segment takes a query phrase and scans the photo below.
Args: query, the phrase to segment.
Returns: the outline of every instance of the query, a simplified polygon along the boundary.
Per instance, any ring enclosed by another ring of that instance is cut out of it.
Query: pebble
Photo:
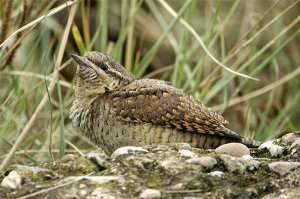
[[[87,158],[102,169],[104,169],[108,166],[107,165],[109,158],[105,153],[95,152],[91,152],[87,154]]]
[[[218,153],[224,153],[232,156],[239,157],[246,155],[250,155],[250,151],[248,147],[240,143],[229,143],[220,146],[214,150]]]
[[[176,184],[171,187],[170,186],[170,190],[184,190],[186,188],[184,184],[185,183],[178,183]]]
[[[77,155],[71,154],[66,154],[66,156],[65,154],[59,162],[61,163],[65,163],[75,160],[76,156]]]
[[[213,171],[207,174],[210,176],[219,177],[220,177],[220,178],[224,176],[224,172],[220,171]]]
[[[186,143],[173,143],[169,145],[172,147],[173,147],[178,150],[182,149],[191,150],[192,150],[192,148],[190,144]]]
[[[150,199],[161,198],[161,192],[159,190],[153,189],[147,189],[143,191],[142,191],[140,195],[139,196],[140,199]]]
[[[280,142],[284,144],[288,144],[294,142],[298,137],[298,139],[300,138],[300,134],[294,133],[288,133],[281,137]]]
[[[163,160],[165,161],[160,161],[159,163],[162,168],[167,169],[176,168],[177,165],[178,167],[178,162],[171,160]]]
[[[283,154],[284,147],[274,144],[273,145],[273,141],[271,140],[269,141],[267,141],[260,145],[258,149],[267,149],[270,153],[272,157],[281,157]]]
[[[254,158],[250,155],[244,155],[240,158],[243,160],[252,160]]]
[[[294,141],[289,148],[289,151],[291,151],[291,150],[300,146],[300,138],[295,139]]]
[[[122,177],[118,176],[70,176],[61,180],[61,184],[62,183],[73,181],[79,181],[84,179],[96,184],[104,184],[113,181],[119,181],[123,180]]]
[[[18,165],[16,165],[16,170],[21,171],[26,171],[30,172],[34,174],[36,174],[44,172],[50,172],[50,170],[34,166]]]
[[[22,178],[20,174],[15,171],[11,171],[2,181],[1,183],[1,187],[7,187],[5,188],[15,189],[19,187],[21,187]]]
[[[268,165],[271,170],[281,175],[282,176],[286,175],[288,173],[293,169],[298,168],[296,167],[300,167],[300,162],[273,162]]]
[[[111,156],[113,158],[115,158],[119,156],[129,154],[131,152],[142,152],[147,153],[149,152],[141,147],[131,146],[124,146],[126,147],[117,148],[119,149],[115,150]]]
[[[189,164],[201,165],[205,168],[208,169],[212,169],[217,163],[216,159],[212,157],[203,157],[199,158],[194,158],[186,160],[185,162]]]
[[[239,157],[235,157],[225,154],[221,154],[219,157],[221,161],[224,165],[227,171],[230,171],[235,173],[244,174],[247,170],[251,170],[251,171],[259,168],[260,164],[260,162],[256,160],[252,159],[247,159],[243,158],[246,156]]]
[[[189,150],[183,149],[181,149],[178,151],[182,157],[191,158],[196,158],[197,156],[195,153]]]

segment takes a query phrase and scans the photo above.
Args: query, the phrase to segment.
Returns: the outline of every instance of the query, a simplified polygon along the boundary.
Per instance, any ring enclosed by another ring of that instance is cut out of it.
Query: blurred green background
[[[97,148],[73,128],[68,117],[69,109],[74,99],[73,87],[76,65],[70,58],[70,53],[83,54],[88,51],[95,50],[107,53],[115,58],[134,74],[139,77],[163,79],[197,97],[208,106],[212,107],[229,121],[228,127],[241,135],[260,140],[273,139],[289,132],[294,132],[300,129],[300,36],[300,2],[293,0],[225,0],[170,0],[166,1],[138,0],[92,0],[80,1],[74,5],[72,1],[54,0],[35,1],[31,0],[0,0],[0,14],[1,18],[0,43],[0,163],[13,147],[21,133],[27,131],[25,139],[21,140],[12,159],[13,163],[28,163],[59,158],[66,153],[83,153]],[[194,35],[181,23],[183,18],[196,32],[211,53],[221,62],[233,70],[260,79],[256,81],[235,75],[216,64],[203,49]],[[40,18],[40,21],[19,32],[6,42],[5,40],[20,28]],[[47,100],[45,104],[35,113],[44,96]],[[54,86],[53,92],[46,91],[51,82]],[[169,6],[174,9],[176,16],[171,15]],[[71,6],[77,9],[73,19]],[[53,13],[60,5],[62,10]],[[66,38],[66,47],[61,41]],[[31,128],[26,129],[30,120]],[[67,7],[66,2],[73,5]],[[68,19],[71,26],[67,27]]]

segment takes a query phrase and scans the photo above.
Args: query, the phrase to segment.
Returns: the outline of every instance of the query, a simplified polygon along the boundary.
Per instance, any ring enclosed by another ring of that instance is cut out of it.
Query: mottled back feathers
[[[185,93],[181,90],[168,85],[165,81],[161,81],[152,79],[140,79],[134,81],[120,89],[107,94],[109,99],[106,103],[109,103],[113,115],[118,119],[130,122],[144,122],[164,126],[167,128],[175,128],[180,131],[185,131],[232,137],[239,137],[238,135],[224,127],[227,122],[224,118],[209,108],[205,107],[199,100],[192,96]]]

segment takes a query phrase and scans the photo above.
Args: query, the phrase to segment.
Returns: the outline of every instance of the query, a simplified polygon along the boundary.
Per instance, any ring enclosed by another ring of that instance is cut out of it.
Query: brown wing
[[[109,97],[112,109],[111,110],[115,117],[125,121],[138,122],[145,122],[177,129],[181,131],[197,132],[201,133],[224,136],[237,137],[238,135],[225,128],[224,126],[227,122],[224,118],[209,108],[205,107],[199,100],[192,96],[186,94],[181,90],[168,85],[165,81],[161,81],[149,79],[142,79],[134,81],[117,92],[111,93]]]

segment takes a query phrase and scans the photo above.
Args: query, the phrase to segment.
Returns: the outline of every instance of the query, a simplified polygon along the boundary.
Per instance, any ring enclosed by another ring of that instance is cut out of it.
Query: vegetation
[[[73,100],[73,77],[75,73],[75,63],[70,60],[70,53],[83,54],[88,51],[95,50],[110,54],[138,77],[158,78],[169,81],[178,88],[182,88],[219,112],[229,121],[229,127],[235,131],[248,137],[263,140],[275,138],[287,132],[293,132],[300,128],[299,118],[300,114],[300,62],[299,55],[300,49],[299,0],[234,1],[208,0],[203,1],[189,0],[185,1],[115,0],[92,0],[82,1],[52,0],[42,1],[38,4],[31,0],[22,0],[6,1],[0,0],[1,29],[0,34],[0,153],[1,171],[4,167],[4,158],[10,162],[24,164],[38,161],[56,159],[67,153],[82,153],[95,147],[72,126],[68,117],[68,112]],[[225,69],[224,65],[232,70]]]

